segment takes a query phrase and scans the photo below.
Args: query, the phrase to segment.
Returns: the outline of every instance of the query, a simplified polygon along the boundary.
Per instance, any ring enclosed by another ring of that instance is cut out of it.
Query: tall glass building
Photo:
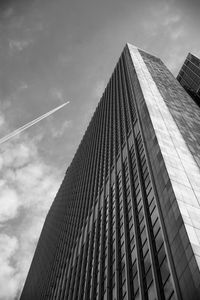
[[[200,59],[193,55],[194,54],[189,53],[177,77],[177,79],[193,99],[199,106],[200,108]]]
[[[21,296],[21,300],[53,299],[118,299],[146,299],[150,300],[179,299],[191,300],[200,299],[200,110],[183,88],[159,59],[127,43],[122,53],[76,153],[47,216]]]

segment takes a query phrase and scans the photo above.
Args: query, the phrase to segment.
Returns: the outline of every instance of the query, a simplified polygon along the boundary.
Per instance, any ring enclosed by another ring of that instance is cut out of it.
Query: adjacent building
[[[200,109],[166,67],[160,59],[127,43],[122,53],[76,153],[47,216],[21,296],[21,300],[54,299],[118,299],[152,299],[180,299],[191,300],[200,299]]]
[[[193,55],[194,54],[189,53],[177,77],[177,79],[181,84],[184,88],[198,105],[200,108],[200,59]]]

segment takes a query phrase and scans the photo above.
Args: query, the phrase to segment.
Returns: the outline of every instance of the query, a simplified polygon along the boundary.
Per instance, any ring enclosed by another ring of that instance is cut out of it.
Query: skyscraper
[[[184,88],[198,105],[200,108],[200,59],[193,55],[194,54],[189,53],[177,77],[177,79],[181,84]]]
[[[129,44],[124,49],[77,151],[47,216],[21,296],[21,300],[44,299],[176,299],[194,300],[200,298],[200,129],[200,110],[165,66],[161,60]]]

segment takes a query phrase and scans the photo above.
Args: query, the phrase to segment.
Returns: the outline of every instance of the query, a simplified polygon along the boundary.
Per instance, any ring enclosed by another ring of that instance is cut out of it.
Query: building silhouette
[[[193,55],[194,54],[189,53],[187,56],[185,61],[177,77],[177,79],[180,83],[193,99],[197,104],[200,108],[200,59]]]
[[[47,216],[21,296],[21,300],[52,299],[162,299],[181,299],[190,300],[200,299],[200,116],[200,110],[165,66],[161,60],[127,43],[124,49],[69,168]]]

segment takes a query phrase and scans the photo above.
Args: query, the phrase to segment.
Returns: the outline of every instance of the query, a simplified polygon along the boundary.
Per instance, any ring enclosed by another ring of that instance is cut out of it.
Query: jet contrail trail
[[[66,105],[70,102],[69,101],[53,109],[39,117],[28,123],[15,130],[11,133],[0,139],[0,144],[1,144],[7,141],[15,136],[19,134],[28,128],[32,126],[40,121],[45,118],[49,116]]]

